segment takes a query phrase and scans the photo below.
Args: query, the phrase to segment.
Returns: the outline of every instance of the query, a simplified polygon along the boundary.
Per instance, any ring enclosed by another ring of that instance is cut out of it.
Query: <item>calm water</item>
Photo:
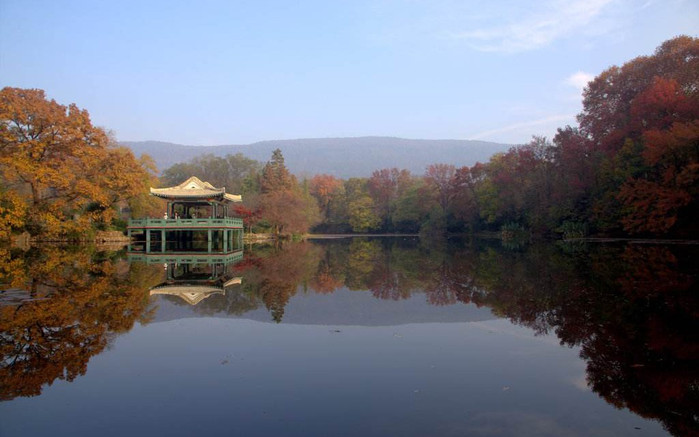
[[[162,259],[82,248],[42,248],[23,253],[0,248],[0,388],[0,436],[184,435],[415,436],[542,436],[691,435],[699,432],[699,313],[697,247],[620,244],[584,246],[551,245],[504,248],[497,242],[430,243],[416,239],[365,239],[355,238],[258,247],[220,259]]]

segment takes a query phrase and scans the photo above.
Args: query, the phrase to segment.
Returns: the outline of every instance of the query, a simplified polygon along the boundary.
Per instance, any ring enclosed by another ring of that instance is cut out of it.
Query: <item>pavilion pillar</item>
[[[228,239],[230,230],[224,229],[223,232],[223,252],[226,253],[228,252]]]
[[[151,237],[151,231],[150,229],[146,229],[146,253],[150,253]]]
[[[162,229],[161,232],[161,252],[165,252],[166,246],[166,233],[165,229]]]
[[[212,251],[212,230],[210,229],[208,229],[208,236],[207,241],[208,239],[208,244],[207,249],[208,253],[211,253]]]

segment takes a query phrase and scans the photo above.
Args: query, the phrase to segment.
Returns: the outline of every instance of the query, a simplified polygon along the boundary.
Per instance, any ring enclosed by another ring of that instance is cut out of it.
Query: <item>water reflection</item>
[[[241,284],[242,278],[234,275],[232,269],[234,262],[223,263],[187,262],[171,262],[165,264],[166,276],[166,281],[151,288],[149,292],[150,296],[169,296],[176,297],[190,305],[197,305],[205,299],[215,295],[225,296],[227,292],[231,292],[234,287]]]
[[[71,381],[86,372],[87,364],[91,357],[103,351],[115,335],[129,331],[136,321],[144,323],[154,316],[143,288],[160,281],[162,268],[145,265],[130,265],[119,253],[103,253],[77,248],[70,250],[54,247],[42,247],[26,253],[12,253],[7,249],[0,249],[0,284],[3,291],[0,311],[0,398],[6,400],[21,396],[40,395],[43,386],[59,379]]]
[[[554,333],[563,345],[580,348],[589,387],[612,405],[661,422],[668,431],[678,436],[699,432],[699,298],[696,292],[698,268],[695,264],[697,248],[688,246],[611,245],[584,247],[537,246],[504,251],[498,244],[457,242],[435,245],[413,239],[356,239],[259,246],[228,259],[133,258],[130,265],[121,255],[51,248],[35,250],[25,255],[4,251],[0,262],[5,299],[0,326],[3,356],[0,377],[3,399],[40,394],[41,387],[57,378],[70,380],[84,373],[88,359],[103,350],[113,336],[129,330],[136,320],[143,323],[157,316],[152,308],[168,303],[198,315],[241,316],[265,310],[269,320],[282,323],[296,295],[371,294],[376,301],[406,301],[419,298],[436,309],[473,304],[542,334]],[[372,324],[365,318],[353,324]]]

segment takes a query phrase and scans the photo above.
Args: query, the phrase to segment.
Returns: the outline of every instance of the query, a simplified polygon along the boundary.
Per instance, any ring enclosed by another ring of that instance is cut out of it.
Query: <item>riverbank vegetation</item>
[[[504,238],[517,240],[531,236],[577,238],[590,235],[660,237],[693,237],[697,236],[699,185],[699,39],[680,36],[661,45],[653,56],[639,57],[619,67],[611,67],[588,84],[583,97],[583,111],[578,115],[579,127],[561,127],[553,140],[535,136],[528,144],[513,147],[505,153],[495,154],[488,162],[459,168],[447,163],[436,163],[427,167],[423,176],[395,168],[378,169],[368,178],[340,179],[325,173],[295,181],[284,167],[282,153],[278,149],[264,168],[236,156],[200,158],[189,163],[191,171],[219,184],[232,174],[240,175],[239,179],[228,183],[241,189],[246,204],[239,210],[250,229],[295,232],[346,233],[355,232],[440,234],[444,233],[497,232]],[[237,161],[234,171],[215,171]],[[167,178],[179,165],[165,171]]]
[[[270,232],[279,235],[362,232],[443,234],[450,233],[495,232],[510,240],[534,236],[576,238],[590,235],[695,238],[698,230],[699,196],[699,39],[683,36],[664,42],[652,56],[643,56],[601,72],[585,89],[578,127],[562,126],[552,140],[536,136],[528,143],[494,155],[489,161],[464,168],[437,162],[418,175],[396,168],[377,169],[370,177],[342,179],[326,174],[293,176],[285,166],[282,151],[276,150],[265,165],[239,154],[222,157],[207,155],[164,169],[159,186],[174,185],[193,175],[243,195],[244,203],[237,207],[237,214],[244,219],[247,231]],[[0,156],[0,234],[24,229],[35,235],[70,235],[88,228],[117,226],[119,219],[117,204],[133,215],[146,214],[159,208],[147,195],[155,173],[146,156],[138,160],[128,150],[113,146],[105,132],[91,126],[86,112],[47,101],[40,90],[3,89],[2,94]]]

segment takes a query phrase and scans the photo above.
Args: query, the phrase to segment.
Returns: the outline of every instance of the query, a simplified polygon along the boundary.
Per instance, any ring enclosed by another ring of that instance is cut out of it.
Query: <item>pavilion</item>
[[[145,243],[144,253],[159,252],[191,252],[226,253],[242,247],[243,219],[233,217],[232,204],[243,201],[241,196],[226,193],[225,187],[218,188],[193,176],[177,186],[165,188],[150,188],[151,195],[167,200],[166,211],[163,218],[130,219],[127,230],[129,237]]]

